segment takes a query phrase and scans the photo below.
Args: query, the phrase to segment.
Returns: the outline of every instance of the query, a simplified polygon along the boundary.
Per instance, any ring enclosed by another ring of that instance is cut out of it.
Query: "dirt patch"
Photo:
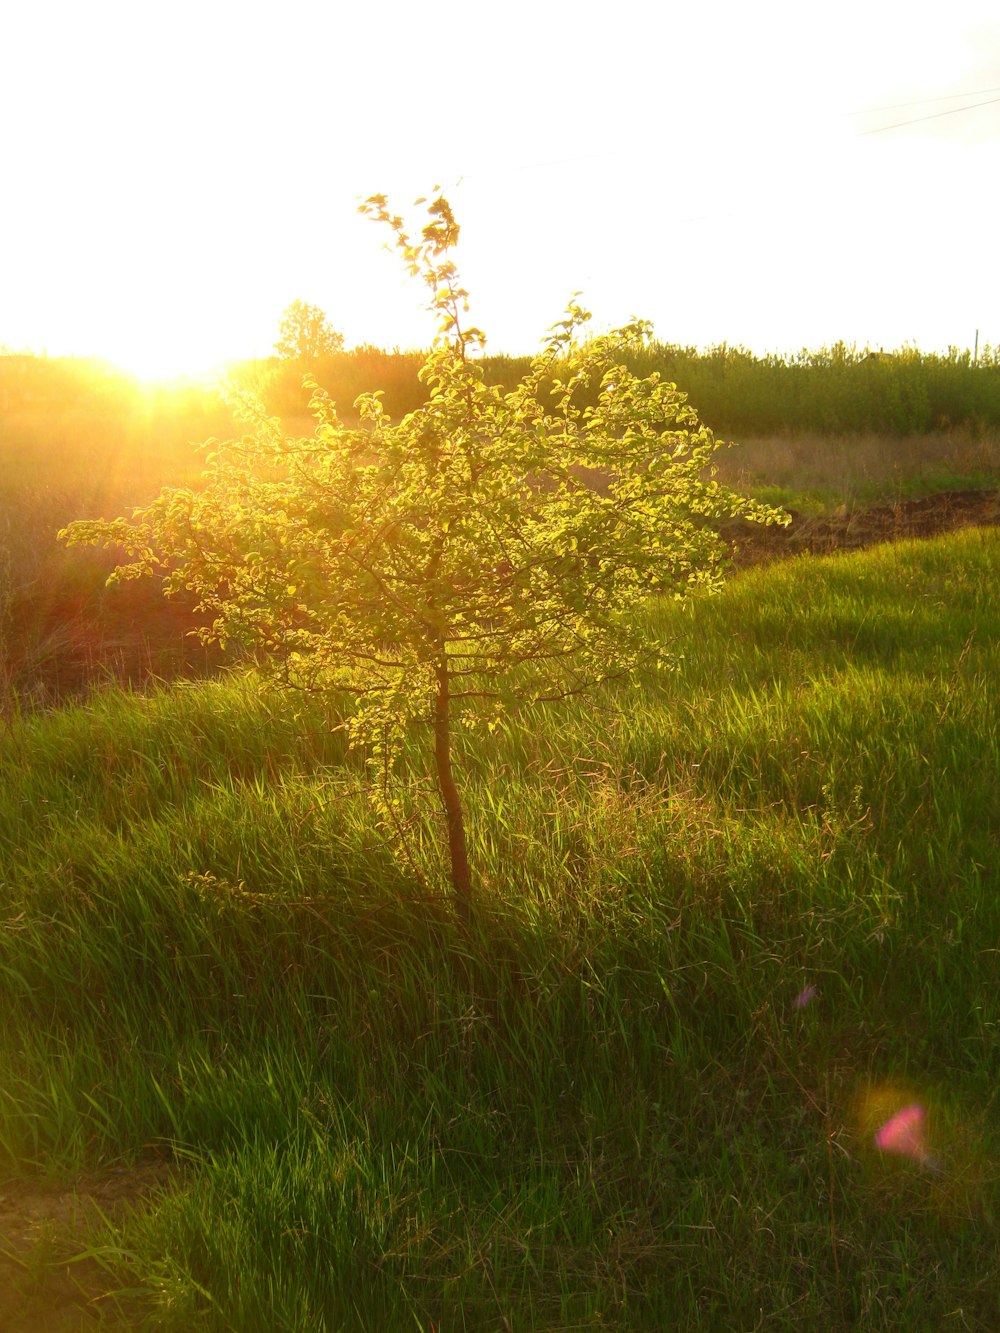
[[[736,563],[742,567],[802,553],[827,554],[842,550],[851,551],[882,543],[915,538],[926,538],[972,526],[995,526],[1000,524],[1000,491],[957,491],[863,509],[837,511],[832,514],[812,517],[792,513],[792,522],[786,527],[764,528],[739,520],[725,524],[721,532],[733,545]]]
[[[0,619],[0,669],[8,686],[25,700],[44,705],[84,694],[95,686],[111,682],[138,687],[151,679],[169,680],[179,676],[203,676],[217,670],[224,660],[218,647],[202,644],[192,631],[205,621],[194,613],[192,599],[166,599],[152,580],[131,581],[105,588],[105,579],[113,565],[109,560],[101,563],[75,552],[67,554],[30,584],[13,591]]]
[[[177,1170],[164,1160],[85,1174],[64,1187],[14,1182],[0,1185],[0,1328],[6,1333],[70,1333],[99,1328],[129,1328],[128,1318],[107,1307],[107,1272],[95,1260],[78,1258],[104,1217],[115,1220],[141,1205],[153,1192],[170,1184]]]
[[[141,688],[147,681],[211,675],[229,661],[216,646],[202,644],[191,632],[201,623],[190,602],[164,599],[155,583],[145,580],[104,587],[104,581],[114,562],[107,555],[65,551],[28,586],[15,590],[4,607],[0,597],[0,693],[16,694],[23,702],[46,706],[86,694],[93,686],[114,682]],[[764,528],[736,519],[720,529],[733,548],[736,566],[744,567],[806,552],[824,554],[907,538],[926,537],[966,527],[1000,524],[1000,491],[965,490],[942,493],[919,499],[810,517],[794,513],[789,527]]]

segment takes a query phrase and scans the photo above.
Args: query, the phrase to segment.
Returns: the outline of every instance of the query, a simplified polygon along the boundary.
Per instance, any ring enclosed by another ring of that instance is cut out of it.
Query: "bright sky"
[[[495,351],[530,352],[578,289],[601,329],[641,314],[663,341],[787,352],[843,340],[889,349],[910,341],[926,351],[1000,340],[1000,17],[995,0],[919,5],[910,0],[844,0],[836,6],[767,0],[756,3],[536,0],[356,3],[352,0],[237,0],[37,0],[4,6],[0,22],[0,123],[3,127],[3,205],[0,209],[0,345],[103,356],[145,373],[172,373],[270,352],[282,309],[296,297],[322,307],[350,344],[427,346],[434,332],[422,289],[382,247],[385,235],[355,212],[360,197],[383,191],[400,211],[440,182],[463,225],[459,264],[472,295],[472,316]]]

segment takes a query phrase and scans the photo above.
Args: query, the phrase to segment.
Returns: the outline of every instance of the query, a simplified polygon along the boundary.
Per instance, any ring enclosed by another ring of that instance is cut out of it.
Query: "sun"
[[[179,345],[174,341],[165,339],[161,342],[154,338],[135,339],[130,345],[109,348],[105,355],[106,359],[141,383],[147,385],[175,382],[179,380],[202,379],[216,374],[224,358],[207,352],[203,349],[193,349]]]
[[[171,302],[164,298],[128,305],[117,291],[111,291],[104,308],[91,308],[84,327],[79,330],[76,341],[87,345],[90,352],[145,384],[215,377],[226,363],[243,358],[252,340],[238,322],[219,318],[214,311],[196,315],[180,301]]]

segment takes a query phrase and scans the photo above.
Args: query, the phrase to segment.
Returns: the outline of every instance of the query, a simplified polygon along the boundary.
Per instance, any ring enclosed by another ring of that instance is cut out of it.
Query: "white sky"
[[[756,3],[512,0],[505,3],[283,0],[279,3],[129,0],[7,0],[0,10],[0,173],[0,345],[104,356],[145,372],[188,370],[271,351],[281,311],[295,297],[320,305],[351,343],[426,347],[434,333],[422,289],[382,247],[386,236],[355,212],[359,198],[381,190],[400,211],[440,182],[463,225],[459,265],[472,294],[472,315],[494,351],[531,352],[578,288],[601,329],[641,314],[664,341],[786,352],[842,340],[891,348],[910,341],[925,350],[1000,341],[1000,13],[994,0],[915,5],[912,0],[844,0],[836,6],[767,0]]]

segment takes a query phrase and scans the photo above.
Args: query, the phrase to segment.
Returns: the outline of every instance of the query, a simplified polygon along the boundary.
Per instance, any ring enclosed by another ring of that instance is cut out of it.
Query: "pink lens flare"
[[[815,998],[818,993],[818,988],[814,985],[808,985],[792,1000],[792,1007],[797,1010],[804,1008]]]
[[[908,1157],[924,1165],[932,1165],[926,1149],[925,1126],[926,1116],[923,1107],[918,1104],[912,1104],[903,1108],[891,1117],[875,1134],[875,1144],[882,1151]]]

